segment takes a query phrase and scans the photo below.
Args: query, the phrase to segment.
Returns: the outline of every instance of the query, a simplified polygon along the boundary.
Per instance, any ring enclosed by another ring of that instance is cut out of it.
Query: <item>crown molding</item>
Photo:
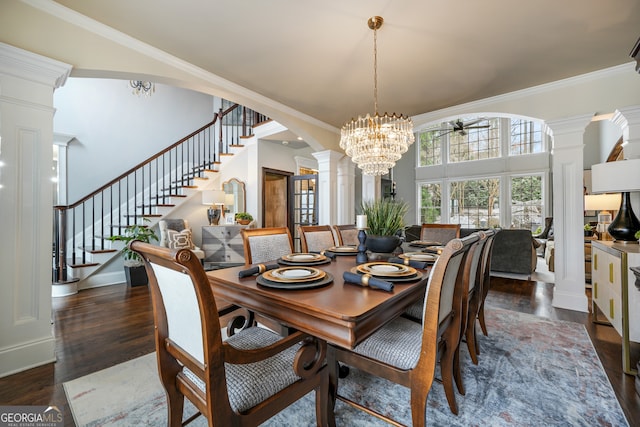
[[[525,98],[595,81],[600,79],[629,73],[630,69],[634,69],[635,62],[630,62],[624,64],[548,83],[479,100],[417,115],[412,117],[413,122],[417,123],[416,128],[424,127],[424,125],[440,119],[444,117],[452,116],[471,111],[484,111],[491,105],[496,103],[516,101]]]
[[[44,84],[54,88],[59,88],[65,83],[72,69],[71,65],[40,55],[0,42],[0,73],[6,74],[18,78],[29,80],[40,84]]]

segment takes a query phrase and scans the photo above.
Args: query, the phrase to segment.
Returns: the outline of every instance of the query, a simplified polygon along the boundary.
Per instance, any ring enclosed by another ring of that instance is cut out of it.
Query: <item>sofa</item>
[[[494,240],[492,252],[491,271],[496,272],[531,275],[536,270],[537,260],[536,246],[540,245],[534,239],[530,230],[524,229],[500,229]],[[413,225],[405,229],[405,238],[407,242],[420,239],[420,225]],[[460,237],[464,237],[482,229],[468,228],[461,228],[460,233]]]

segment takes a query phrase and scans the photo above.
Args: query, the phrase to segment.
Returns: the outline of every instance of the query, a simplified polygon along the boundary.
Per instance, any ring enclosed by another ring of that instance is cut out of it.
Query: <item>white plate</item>
[[[289,259],[293,261],[307,261],[319,259],[316,255],[310,254],[294,254],[289,256]]]
[[[315,274],[315,273],[307,269],[290,269],[282,271],[278,273],[278,275],[284,278],[291,279],[304,278],[309,277]]]
[[[377,264],[379,265],[374,265],[370,266],[369,270],[375,273],[396,273],[404,271],[406,271],[394,265],[389,265]]]
[[[437,260],[438,256],[438,255],[419,252],[416,252],[412,253],[406,253],[401,255],[402,258],[406,258],[410,260],[419,261],[424,261],[426,262],[433,261]]]

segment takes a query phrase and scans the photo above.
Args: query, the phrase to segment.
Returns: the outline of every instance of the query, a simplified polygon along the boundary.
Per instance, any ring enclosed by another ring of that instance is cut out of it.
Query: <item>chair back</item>
[[[357,245],[359,244],[358,237],[358,230],[354,224],[350,224],[348,225],[332,225],[335,231],[339,246]]]
[[[421,235],[420,240],[438,242],[445,246],[452,239],[460,237],[461,224],[429,224],[423,223],[421,227]]]
[[[435,368],[438,348],[437,341],[452,322],[454,309],[460,312],[461,302],[456,297],[461,294],[463,286],[462,276],[464,263],[471,247],[480,239],[476,233],[463,238],[450,240],[445,247],[431,270],[426,292],[422,319],[423,323],[422,352],[417,369],[430,371]],[[459,329],[456,333],[459,338]]]
[[[273,227],[269,228],[247,229],[241,230],[243,241],[245,260],[245,265],[274,261],[285,255],[289,254],[293,252],[293,243],[291,235],[288,228],[284,227]]]
[[[319,252],[337,245],[335,243],[333,232],[329,225],[319,225],[317,226],[298,226],[300,238],[301,248],[301,252]]]

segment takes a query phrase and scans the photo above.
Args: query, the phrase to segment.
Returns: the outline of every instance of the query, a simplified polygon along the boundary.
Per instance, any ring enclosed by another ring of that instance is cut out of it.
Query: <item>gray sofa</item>
[[[500,229],[494,240],[492,252],[491,271],[509,273],[531,275],[536,269],[537,260],[536,249],[534,243],[534,239],[530,230],[522,229]],[[420,225],[409,226],[405,231],[405,237],[407,242],[414,240],[419,240],[420,232]],[[464,237],[481,229],[465,228],[461,228],[460,237]]]

